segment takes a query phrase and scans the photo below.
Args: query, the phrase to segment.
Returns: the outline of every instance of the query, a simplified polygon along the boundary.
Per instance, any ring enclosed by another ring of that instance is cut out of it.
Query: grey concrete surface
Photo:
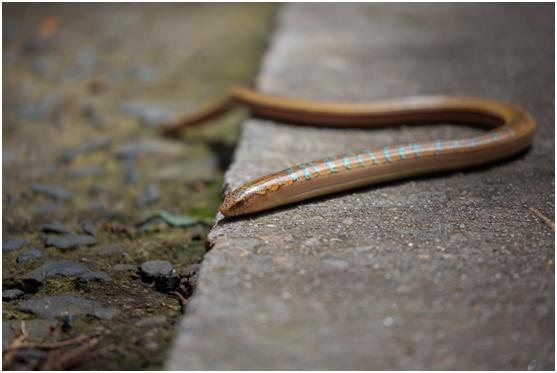
[[[257,84],[262,91],[296,97],[327,100],[359,101],[423,94],[479,95],[509,101],[529,109],[539,124],[533,149],[519,158],[478,170],[410,180],[354,191],[232,221],[220,220],[210,237],[214,246],[204,259],[198,287],[180,327],[167,368],[178,369],[554,369],[554,233],[528,209],[532,206],[554,220],[554,5],[430,4],[287,4],[281,11],[277,30]],[[374,131],[303,128],[254,119],[247,122],[226,182],[233,188],[254,177],[298,163],[354,149],[466,134],[474,130],[452,126],[389,129]]]

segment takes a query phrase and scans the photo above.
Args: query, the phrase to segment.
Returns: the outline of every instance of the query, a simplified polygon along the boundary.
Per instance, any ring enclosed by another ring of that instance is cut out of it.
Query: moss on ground
[[[224,170],[239,133],[245,113],[238,111],[208,125],[185,131],[178,142],[159,138],[157,124],[191,111],[208,100],[219,99],[233,85],[252,83],[272,30],[275,6],[266,4],[104,4],[8,4],[3,9],[4,38],[3,213],[3,241],[20,236],[29,241],[23,248],[2,254],[4,289],[23,286],[23,276],[48,260],[63,259],[75,261],[94,271],[107,272],[112,281],[81,283],[74,278],[57,277],[49,279],[33,292],[27,292],[22,299],[3,303],[3,321],[34,319],[33,315],[19,311],[17,307],[21,301],[69,293],[119,309],[121,313],[109,320],[77,316],[70,331],[64,333],[65,338],[94,332],[99,334],[98,355],[70,368],[101,370],[161,369],[183,309],[176,296],[156,291],[152,283],[143,282],[136,268],[147,260],[169,260],[188,285],[195,286],[195,266],[202,261],[205,250],[205,238],[220,201]],[[52,221],[62,221],[72,232],[82,233],[84,223],[91,222],[95,225],[97,244],[65,251],[52,247],[44,247],[40,225]],[[111,140],[110,146],[77,156],[70,162],[61,162],[59,157],[69,149],[102,137]],[[71,199],[60,201],[29,191],[33,182],[65,188],[72,194]],[[162,211],[195,219],[200,223],[185,227],[173,227],[153,217]],[[31,247],[39,248],[46,256],[36,261],[17,263],[15,258]],[[156,186],[158,200],[143,204],[140,199],[149,185]],[[134,146],[141,149],[137,154],[128,154]],[[19,361],[12,368],[29,367]],[[162,114],[161,118],[153,124],[150,118]]]

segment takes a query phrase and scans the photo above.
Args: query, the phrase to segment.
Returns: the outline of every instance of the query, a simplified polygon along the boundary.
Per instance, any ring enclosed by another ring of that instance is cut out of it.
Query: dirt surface
[[[184,319],[168,365],[170,369],[391,370],[554,369],[554,232],[532,209],[554,221],[554,6],[550,4],[289,4],[282,7],[278,28],[257,83],[262,91],[288,96],[320,100],[359,101],[428,94],[445,94],[482,96],[508,101],[528,109],[539,124],[532,150],[511,160],[475,170],[397,182],[340,194],[238,219],[221,219],[210,235],[213,248],[204,258],[196,294]],[[247,121],[232,165],[225,177],[230,189],[250,179],[303,162],[356,150],[442,138],[457,138],[473,133],[473,129],[454,126],[399,127],[375,131],[304,128],[254,119]]]
[[[53,369],[161,369],[178,320],[194,288],[198,264],[205,253],[205,238],[221,198],[224,171],[235,143],[243,114],[239,112],[201,129],[185,131],[178,142],[158,137],[159,126],[225,93],[233,84],[251,84],[273,25],[274,5],[121,4],[69,5],[3,4],[3,135],[2,306],[4,367],[8,369],[36,368]],[[21,337],[21,320],[27,335]],[[52,343],[69,340],[66,346]]]

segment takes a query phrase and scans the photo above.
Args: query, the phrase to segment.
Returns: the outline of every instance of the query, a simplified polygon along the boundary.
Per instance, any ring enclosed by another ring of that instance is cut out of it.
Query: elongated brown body
[[[201,123],[239,104],[245,106],[256,116],[299,125],[370,128],[389,125],[429,123],[458,123],[482,126],[488,129],[484,134],[463,139],[414,143],[352,152],[323,159],[302,163],[244,184],[227,195],[219,211],[227,217],[252,213],[307,199],[353,188],[425,174],[466,168],[492,162],[518,153],[531,145],[535,128],[535,122],[528,112],[506,103],[480,98],[435,96],[407,98],[367,103],[333,103],[300,100],[270,96],[245,88],[235,88],[227,99],[179,122],[165,130],[165,134],[174,135],[183,127]]]

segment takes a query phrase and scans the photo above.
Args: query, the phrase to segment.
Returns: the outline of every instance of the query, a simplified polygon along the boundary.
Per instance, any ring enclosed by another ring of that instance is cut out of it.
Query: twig
[[[72,368],[88,359],[93,349],[98,344],[98,339],[92,338],[81,346],[67,351],[50,351],[47,358],[40,368],[42,370],[64,370]]]
[[[95,335],[81,335],[68,339],[60,341],[50,342],[41,341],[29,339],[29,337],[25,327],[25,323],[22,321],[20,329],[16,332],[16,336],[4,350],[2,368],[6,370],[12,367],[17,357],[18,349],[34,348],[50,350],[46,360],[39,368],[49,370],[60,370],[70,368],[82,362],[87,359],[93,347],[97,344],[98,340]],[[82,345],[70,350],[56,350],[66,347],[82,343]]]
[[[94,337],[96,335],[80,335],[73,338],[55,342],[35,341],[27,338],[16,345],[11,344],[5,348],[5,351],[9,351],[15,349],[29,348],[48,349],[55,349],[65,347],[83,342]]]
[[[534,208],[530,207],[529,208],[530,212],[531,211],[539,218],[554,232],[555,230],[555,225],[553,221],[547,217],[542,213],[538,210]]]
[[[181,294],[177,291],[173,291],[169,293],[175,295],[176,295],[180,304],[181,308],[181,311],[182,315],[185,311],[185,308],[188,302],[188,300]]]
[[[21,320],[21,325],[19,331],[16,332],[16,336],[4,350],[2,366],[3,370],[10,369],[14,362],[17,355],[17,350],[21,348],[25,345],[26,340],[28,336],[25,326],[25,322]]]

